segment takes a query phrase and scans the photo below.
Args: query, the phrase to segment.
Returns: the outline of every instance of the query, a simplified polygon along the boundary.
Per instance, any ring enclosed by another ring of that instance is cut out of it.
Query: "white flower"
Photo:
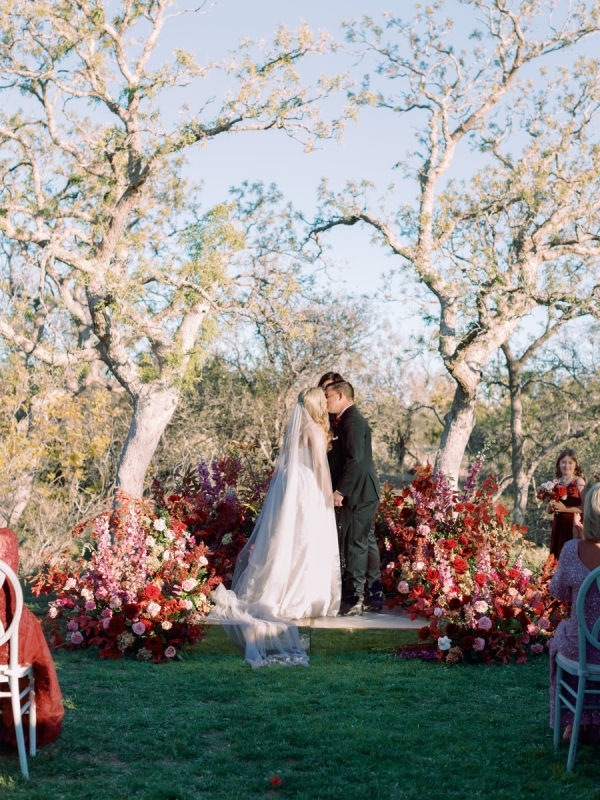
[[[187,592],[191,592],[197,585],[198,581],[193,578],[188,578],[182,582],[182,587],[183,591]]]
[[[474,603],[474,609],[477,613],[484,614],[488,609],[488,604],[487,602],[483,600],[479,600]]]
[[[209,563],[207,558],[203,556],[201,556],[198,560],[199,565],[201,566],[205,566]]]
[[[91,600],[93,597],[93,593],[91,589],[87,587],[84,587],[80,592],[83,598],[87,600]]]
[[[64,585],[64,590],[69,590],[75,588],[77,584],[75,578],[71,577],[69,578],[68,578]]]
[[[443,611],[440,607],[436,607],[433,612],[436,617],[439,617],[443,615]]]
[[[161,518],[158,518],[154,520],[153,525],[154,529],[160,532],[165,531],[167,527],[165,520]]]
[[[48,612],[48,616],[52,619],[56,618],[56,617],[58,613],[57,609],[55,607],[51,606]]]
[[[170,551],[166,550],[165,550],[162,555],[162,557],[163,561],[167,561],[169,560],[171,555]]]
[[[451,646],[451,640],[446,636],[442,636],[444,637],[439,637],[437,641],[438,647],[441,651],[449,650]]]
[[[147,607],[147,611],[150,615],[152,617],[156,616],[160,611],[161,610],[161,606],[157,603],[153,602],[150,602]]]
[[[172,626],[172,622],[168,620],[164,620],[161,624],[161,628],[164,630],[170,630]]]
[[[425,563],[421,561],[417,561],[412,564],[412,569],[416,572],[420,572],[425,571],[426,567]]]
[[[156,545],[156,541],[155,537],[149,534],[146,537],[145,542],[148,547],[153,547]]]
[[[165,533],[166,538],[170,541],[173,541],[175,538],[175,533],[169,530],[168,529]]]
[[[121,598],[117,595],[112,595],[109,600],[109,604],[111,608],[120,608],[122,604]]]

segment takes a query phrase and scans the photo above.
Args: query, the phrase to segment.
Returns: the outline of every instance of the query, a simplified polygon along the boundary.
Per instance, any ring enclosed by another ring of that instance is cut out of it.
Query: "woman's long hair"
[[[322,429],[328,446],[331,442],[332,436],[330,429],[329,416],[327,410],[327,405],[324,392],[320,387],[312,387],[304,390],[300,393],[298,400],[303,404],[310,416]]]
[[[583,521],[583,531],[582,533],[583,539],[594,541],[600,541],[600,483],[595,483],[587,491],[585,497]]]

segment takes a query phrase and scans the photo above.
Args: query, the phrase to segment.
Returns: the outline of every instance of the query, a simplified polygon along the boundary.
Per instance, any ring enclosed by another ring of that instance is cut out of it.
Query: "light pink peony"
[[[88,600],[85,604],[85,610],[90,611],[90,610],[94,610],[96,607],[96,603],[92,600]]]
[[[490,630],[492,626],[492,622],[490,618],[484,615],[477,620],[477,627],[483,630]]]
[[[207,566],[208,564],[208,560],[205,556],[201,556],[198,560],[198,564],[201,566]]]
[[[69,621],[66,626],[68,631],[77,631],[79,627],[77,622],[74,620],[69,620]]]
[[[173,658],[176,654],[176,649],[172,646],[170,646],[166,648],[165,653],[165,657],[168,658]]]
[[[56,618],[58,611],[55,607],[50,607],[48,612],[48,616],[52,619]]]
[[[155,616],[160,612],[161,608],[159,604],[154,602],[150,602],[147,607],[147,611],[151,617]]]
[[[487,611],[489,606],[487,602],[483,600],[480,600],[475,602],[473,607],[476,612],[479,613],[483,614]]]
[[[536,643],[531,646],[531,653],[534,654],[539,654],[543,652],[544,648],[542,644],[540,643]]]
[[[196,586],[198,582],[197,580],[192,578],[188,578],[182,582],[181,586],[182,586],[183,591],[188,592],[192,591]]]
[[[407,594],[409,591],[409,586],[407,582],[402,580],[398,583],[397,588],[398,592],[403,594]]]
[[[137,621],[139,622],[135,622],[132,626],[132,631],[137,635],[141,635],[145,633],[146,631],[146,627],[144,623]]]
[[[485,640],[479,637],[478,637],[476,638],[475,638],[472,646],[474,651],[481,651],[484,649],[485,645]]]
[[[71,635],[71,643],[75,645],[78,645],[82,643],[84,639],[83,635],[78,630]]]

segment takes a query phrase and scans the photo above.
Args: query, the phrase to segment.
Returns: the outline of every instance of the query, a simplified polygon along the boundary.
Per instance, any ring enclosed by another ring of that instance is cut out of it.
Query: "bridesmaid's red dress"
[[[33,663],[36,692],[37,732],[36,738],[37,746],[41,747],[57,738],[60,734],[64,712],[61,693],[53,660],[39,621],[29,609],[24,606],[19,626],[19,664]],[[17,573],[19,561],[17,536],[9,528],[0,528],[0,560],[4,561]],[[10,706],[10,698],[0,699],[0,744],[16,746],[12,714]],[[5,627],[10,621],[15,600],[13,592],[9,590],[8,581],[4,581],[3,585],[0,589],[0,620]],[[8,664],[8,643],[0,647],[0,664]],[[23,730],[27,734],[28,724],[26,723]]]
[[[563,547],[566,542],[574,538],[576,533],[575,529],[577,521],[579,523],[579,515],[574,513],[559,512],[554,514],[552,528],[550,547],[550,553],[557,558],[559,557]],[[562,501],[565,506],[572,507],[581,505],[581,498],[575,478],[572,482],[567,485],[567,496]]]

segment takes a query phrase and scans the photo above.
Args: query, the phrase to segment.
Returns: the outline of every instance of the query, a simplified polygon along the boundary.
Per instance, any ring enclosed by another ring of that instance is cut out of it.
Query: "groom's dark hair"
[[[323,374],[318,383],[318,386],[322,388],[325,383],[333,383],[344,382],[343,377],[339,373],[335,372],[327,372]]]
[[[352,385],[348,382],[344,380],[340,380],[335,382],[327,387],[328,389],[332,389],[333,391],[342,393],[347,399],[354,401],[354,390]]]

